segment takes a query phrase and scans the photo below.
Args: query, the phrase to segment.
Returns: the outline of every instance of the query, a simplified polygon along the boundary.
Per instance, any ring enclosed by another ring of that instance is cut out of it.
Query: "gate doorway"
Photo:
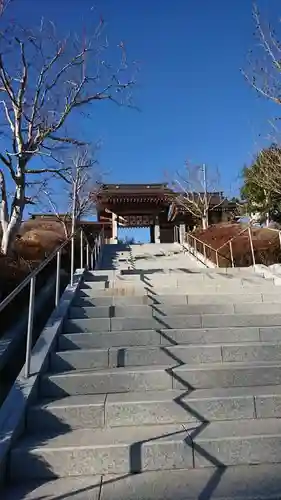
[[[118,233],[117,231],[118,239],[118,243],[132,244],[145,243],[150,243],[150,228],[148,227],[134,227],[118,226]]]

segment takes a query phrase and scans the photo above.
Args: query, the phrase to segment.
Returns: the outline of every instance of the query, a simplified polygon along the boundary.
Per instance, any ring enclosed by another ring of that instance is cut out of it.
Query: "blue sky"
[[[253,33],[254,28],[251,12],[252,0],[227,1],[223,0],[84,0],[79,2],[72,0],[15,0],[12,9],[24,24],[31,26],[38,22],[41,16],[54,21],[59,32],[87,30],[94,26],[96,17],[91,9],[94,3],[96,13],[105,19],[110,50],[114,50],[121,39],[126,44],[128,56],[139,61],[141,69],[135,90],[134,100],[140,111],[100,103],[92,111],[92,118],[85,121],[81,116],[76,122],[80,137],[94,142],[101,140],[102,146],[99,156],[102,171],[110,172],[106,179],[111,182],[159,182],[167,180],[165,172],[169,170],[171,178],[175,171],[182,168],[186,159],[196,163],[205,163],[220,170],[222,188],[235,194],[238,185],[237,179],[243,164],[250,162],[253,154],[263,143],[269,129],[268,120],[280,114],[279,107],[259,98],[243,79],[239,69],[246,64],[247,51],[254,45]],[[258,4],[264,15],[272,20],[280,17],[280,0],[259,0]]]
[[[134,99],[141,111],[119,108],[115,105],[99,104],[93,112],[90,120],[78,119],[77,127],[81,136],[93,141],[102,140],[102,148],[99,155],[102,170],[110,173],[107,179],[113,182],[155,182],[165,180],[165,171],[174,172],[182,167],[186,159],[196,162],[202,162],[221,170],[222,187],[227,190],[237,188],[237,176],[243,164],[250,161],[253,154],[262,143],[268,129],[267,119],[279,115],[279,108],[257,97],[255,93],[245,82],[239,70],[245,64],[247,52],[253,45],[253,24],[251,14],[251,0],[238,0],[231,2],[223,0],[96,0],[71,1],[65,0],[14,0],[13,9],[24,24],[33,25],[43,16],[54,21],[59,33],[72,29],[78,31],[82,25],[87,32],[96,20],[91,8],[94,2],[97,14],[101,14],[106,20],[108,39],[113,51],[120,40],[125,42],[129,57],[140,61],[141,71],[138,78]],[[271,20],[278,12],[278,0],[260,0],[257,4]]]

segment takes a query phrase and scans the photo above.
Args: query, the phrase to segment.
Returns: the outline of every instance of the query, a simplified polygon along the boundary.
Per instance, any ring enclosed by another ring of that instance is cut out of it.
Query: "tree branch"
[[[7,120],[10,126],[11,130],[13,134],[15,133],[15,129],[14,124],[11,118],[6,102],[3,100],[1,100],[0,103],[3,104],[4,109]]]
[[[80,65],[82,64],[83,60],[83,56],[85,53],[87,49],[83,49],[80,53],[75,56],[66,64],[60,69],[51,84],[46,86],[41,98],[40,103],[40,108],[42,108],[44,104],[47,95],[57,84],[60,78],[67,70],[73,66]],[[81,59],[80,61],[78,60]]]
[[[10,99],[11,103],[13,103],[15,105],[17,104],[16,97],[10,83],[10,79],[7,74],[3,61],[2,55],[0,53],[0,80],[3,84],[4,90],[8,95]]]
[[[46,173],[51,173],[61,178],[70,185],[70,181],[69,178],[62,172],[66,172],[68,170],[66,169],[61,169],[49,168],[45,168],[43,169],[30,169],[26,170],[26,174],[36,174],[34,175]]]
[[[4,157],[5,156],[1,153],[0,152],[0,157],[1,161],[6,165],[4,166],[10,167],[11,165],[11,160]]]
[[[35,94],[30,118],[28,134],[28,141],[30,141],[32,137],[32,135],[34,124],[35,119],[38,109],[38,104],[45,76],[59,58],[61,55],[63,51],[63,47],[61,46],[56,53],[49,63],[42,68],[38,77]]]
[[[265,33],[261,25],[260,15],[256,4],[254,4],[253,11],[253,16],[256,23],[256,26],[262,42],[263,47],[266,53],[271,59],[274,65],[279,71],[281,70],[281,66],[280,62],[275,56],[265,35]],[[271,35],[272,37],[272,32]]]
[[[0,159],[9,170],[11,176],[14,181],[16,181],[16,176],[13,167],[12,162],[10,157],[6,158],[1,152],[0,154]]]
[[[26,58],[25,53],[25,47],[23,42],[16,38],[17,42],[19,43],[21,56],[22,68],[22,75],[19,88],[17,101],[18,109],[22,111],[23,105],[23,100],[27,85],[28,74],[28,70]]]
[[[265,54],[265,61],[263,56],[258,67],[256,61],[252,62],[252,54],[250,60],[251,71],[252,75],[250,76],[243,70],[240,71],[248,83],[262,96],[280,105],[281,101],[280,93],[281,87],[280,81],[281,65],[281,46],[275,34],[275,31],[271,29],[270,25],[268,23],[267,30],[262,26],[261,16],[256,4],[253,5],[253,17],[256,30],[256,34],[259,40],[258,48],[259,46]]]
[[[53,141],[55,141],[70,144],[78,146],[85,146],[87,143],[80,141],[76,139],[65,137],[58,137],[51,135],[49,135],[49,139],[50,139]]]

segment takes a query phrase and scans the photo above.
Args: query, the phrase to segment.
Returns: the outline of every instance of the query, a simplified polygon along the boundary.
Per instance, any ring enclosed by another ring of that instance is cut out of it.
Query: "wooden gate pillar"
[[[118,240],[118,229],[117,216],[116,214],[112,212],[112,231],[111,244],[117,244]]]

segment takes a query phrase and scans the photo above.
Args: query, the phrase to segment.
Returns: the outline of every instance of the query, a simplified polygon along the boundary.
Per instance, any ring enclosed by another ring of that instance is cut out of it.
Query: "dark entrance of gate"
[[[150,227],[150,243],[170,243],[176,241],[181,241],[185,232],[192,229],[198,222],[191,213],[176,206],[175,202],[178,194],[169,188],[167,184],[104,184],[101,187],[97,196],[97,216],[99,222],[111,221],[111,226],[106,229],[105,237],[113,243],[117,241],[117,231],[118,225],[135,228],[138,227]],[[221,205],[216,208],[212,213],[210,222],[214,223],[229,219],[230,208],[229,203],[224,201]],[[214,197],[222,196],[222,193],[214,193]]]

